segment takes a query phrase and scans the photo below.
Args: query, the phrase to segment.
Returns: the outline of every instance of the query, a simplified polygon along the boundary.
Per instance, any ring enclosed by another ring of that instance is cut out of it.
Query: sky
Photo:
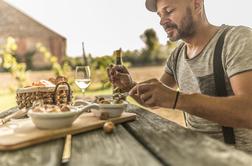
[[[145,0],[4,0],[49,28],[65,37],[67,40],[67,54],[70,56],[76,56],[81,55],[82,50],[81,45],[82,40],[85,44],[86,53],[90,53],[94,56],[111,55],[115,49],[121,48],[124,50],[131,50],[143,48],[145,44],[141,41],[140,36],[147,28],[153,28],[157,33],[159,39],[162,44],[165,44],[167,40],[167,36],[162,28],[159,24],[159,18],[156,13],[149,12],[145,7]],[[205,0],[205,7],[208,19],[212,23],[216,25],[226,24],[233,25],[243,25],[252,27],[252,0]]]

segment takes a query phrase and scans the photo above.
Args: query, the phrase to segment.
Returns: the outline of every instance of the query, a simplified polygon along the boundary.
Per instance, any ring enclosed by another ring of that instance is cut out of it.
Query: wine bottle
[[[114,51],[114,55],[116,56],[115,65],[122,65],[122,52],[121,48],[118,50]]]
[[[113,56],[114,54],[115,60],[115,65],[123,65],[122,58],[122,52],[121,48],[119,49],[114,51]],[[120,93],[120,89],[117,87],[113,85],[113,96],[116,96],[114,95]]]

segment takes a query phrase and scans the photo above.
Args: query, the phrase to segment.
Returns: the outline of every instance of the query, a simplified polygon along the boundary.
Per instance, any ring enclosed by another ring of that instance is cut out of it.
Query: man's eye
[[[171,14],[174,10],[175,9],[170,10],[172,9],[166,9],[166,14]]]

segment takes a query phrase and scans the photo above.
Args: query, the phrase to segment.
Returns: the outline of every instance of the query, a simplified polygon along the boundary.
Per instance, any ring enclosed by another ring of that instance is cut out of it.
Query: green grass
[[[4,94],[0,94],[0,111],[2,111],[12,107],[16,105],[16,100],[15,102],[16,98],[15,100],[15,94],[10,94],[6,93]]]
[[[15,93],[13,93],[1,92],[0,95],[0,111],[2,111],[10,108],[16,106],[16,97]],[[105,89],[107,90],[93,91],[88,91],[84,94],[87,96],[91,96],[100,95],[110,94],[112,93],[111,89]],[[73,94],[74,98],[76,96],[80,96],[83,95],[79,92]]]
[[[16,106],[16,97],[15,93],[13,93],[1,92],[0,95],[0,111],[2,111],[10,108]],[[107,90],[92,91],[88,91],[84,94],[87,96],[91,96],[102,95],[110,94],[112,93],[111,89],[105,89]],[[146,108],[138,104],[130,97],[128,97],[127,100],[131,103],[143,108],[146,109]],[[73,94],[73,97],[80,96],[82,95],[81,92],[77,92]]]

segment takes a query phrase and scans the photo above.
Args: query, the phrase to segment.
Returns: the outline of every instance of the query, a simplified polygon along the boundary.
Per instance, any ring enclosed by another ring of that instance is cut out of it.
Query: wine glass
[[[91,81],[91,76],[90,67],[88,66],[76,66],[75,75],[75,83],[81,90],[83,94],[84,97],[85,89],[90,85]]]

